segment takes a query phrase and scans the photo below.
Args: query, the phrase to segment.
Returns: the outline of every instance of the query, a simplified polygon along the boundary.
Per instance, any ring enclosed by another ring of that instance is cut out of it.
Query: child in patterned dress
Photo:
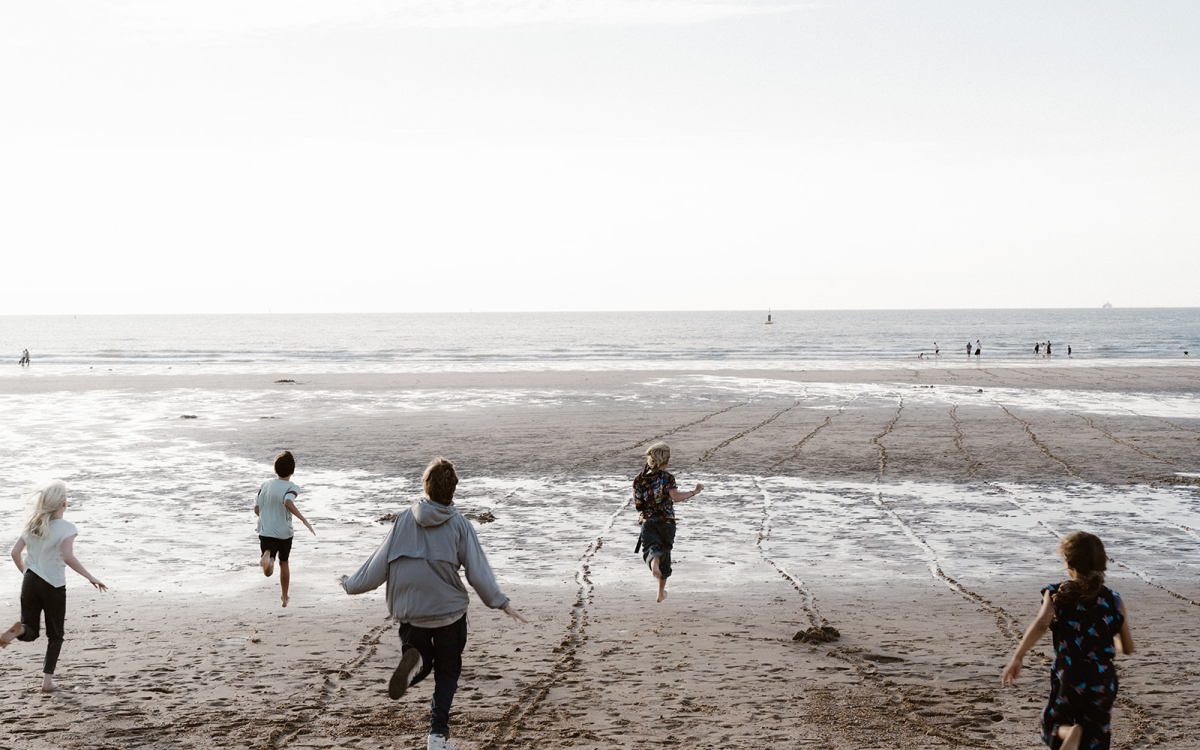
[[[633,481],[633,488],[635,508],[639,511],[639,520],[641,531],[635,552],[639,549],[643,549],[643,556],[658,584],[657,602],[662,602],[667,597],[666,582],[672,573],[671,556],[676,530],[674,503],[692,498],[703,490],[703,485],[698,483],[692,492],[681,492],[677,488],[674,476],[666,471],[670,458],[670,447],[665,443],[659,441],[646,450],[647,464]]]
[[[1116,651],[1131,655],[1135,648],[1121,596],[1104,585],[1107,556],[1100,538],[1078,530],[1061,539],[1059,551],[1066,563],[1070,580],[1043,588],[1043,603],[1037,618],[1030,626],[1002,674],[1002,684],[1011,686],[1020,673],[1024,655],[1049,630],[1053,632],[1055,658],[1051,672],[1051,694],[1042,715],[1042,740],[1053,750],[1109,750],[1111,739],[1111,713],[1119,684],[1113,660]]]

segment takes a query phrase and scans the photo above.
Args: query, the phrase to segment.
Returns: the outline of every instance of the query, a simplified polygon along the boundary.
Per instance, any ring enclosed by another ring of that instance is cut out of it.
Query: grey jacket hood
[[[459,512],[453,504],[445,505],[428,499],[424,499],[411,506],[413,517],[420,526],[428,528],[441,525]]]
[[[509,600],[500,590],[471,522],[458,512],[453,504],[446,506],[424,498],[401,513],[378,548],[356,573],[343,579],[345,590],[351,594],[362,593],[386,584],[386,597],[392,616],[400,621],[428,628],[443,627],[462,617],[468,609],[468,595],[459,572],[460,568],[485,605],[497,609],[505,607]]]

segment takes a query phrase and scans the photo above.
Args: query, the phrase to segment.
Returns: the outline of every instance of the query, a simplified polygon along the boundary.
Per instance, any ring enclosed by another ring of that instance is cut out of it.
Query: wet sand
[[[492,510],[498,521],[477,527],[503,587],[533,624],[521,628],[472,598],[469,640],[452,724],[459,748],[611,747],[1034,748],[1047,686],[1048,639],[1029,657],[1017,689],[1001,690],[998,672],[1038,605],[1040,587],[1064,576],[1052,553],[1057,536],[1079,527],[1098,532],[1114,558],[1108,582],[1125,597],[1140,652],[1119,660],[1122,688],[1114,723],[1114,747],[1195,748],[1195,710],[1200,704],[1200,481],[1200,387],[1193,367],[1060,366],[1039,361],[1027,367],[943,367],[853,372],[581,373],[93,377],[31,378],[0,383],[0,397],[27,420],[61,418],[55,408],[91,411],[72,434],[36,431],[9,439],[10,472],[23,479],[43,456],[28,445],[76,439],[95,442],[89,466],[72,466],[71,487],[142,487],[158,465],[187,478],[176,492],[238,495],[223,474],[263,465],[283,446],[300,456],[301,507],[317,524],[319,537],[297,536],[290,607],[279,609],[277,582],[262,578],[244,498],[209,512],[178,505],[161,540],[139,514],[148,497],[118,520],[96,496],[80,509],[80,558],[114,589],[102,595],[71,579],[59,694],[38,695],[42,643],[16,644],[2,653],[6,679],[0,687],[0,748],[421,748],[432,685],[423,683],[398,703],[387,700],[385,683],[400,654],[395,625],[386,622],[382,593],[346,598],[332,581],[368,554],[385,530],[376,519],[407,504],[423,464],[439,453],[457,461],[463,510]],[[671,442],[673,470],[683,486],[702,480],[710,490],[680,507],[676,572],[663,605],[654,602],[654,582],[633,550],[637,528],[626,490],[644,447],[658,438]],[[15,620],[19,576],[10,565],[0,587],[0,614]],[[120,450],[148,456],[146,469],[96,469]],[[826,625],[841,633],[836,641],[806,644],[793,636]],[[0,519],[16,533],[19,510],[8,500]],[[121,423],[148,412],[136,441]],[[145,537],[157,552],[136,552]]]

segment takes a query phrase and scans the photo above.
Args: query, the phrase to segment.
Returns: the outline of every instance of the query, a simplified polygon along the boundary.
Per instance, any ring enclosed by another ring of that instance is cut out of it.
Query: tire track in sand
[[[516,741],[527,719],[535,713],[551,689],[578,667],[576,654],[588,639],[586,631],[589,620],[589,607],[594,601],[594,585],[590,577],[590,562],[603,546],[605,536],[612,528],[616,520],[632,502],[631,496],[623,502],[609,517],[597,536],[580,557],[574,578],[578,585],[577,597],[570,609],[570,616],[566,631],[560,643],[554,650],[559,656],[551,665],[548,674],[522,689],[513,703],[497,720],[492,738],[479,746],[480,750],[495,750],[508,747]]]
[[[794,404],[777,412],[763,421],[738,433],[722,442],[716,446],[708,450],[697,459],[697,463],[703,463],[707,461],[721,449],[771,423],[784,414],[800,406],[801,400],[796,400]]]
[[[1082,420],[1092,429],[1099,432],[1111,441],[1133,450],[1143,456],[1155,460],[1175,466],[1179,465],[1175,461],[1157,456],[1141,448],[1116,437],[1108,430],[1099,426],[1089,417],[1083,414],[1072,412],[1059,404],[1055,404],[1063,411],[1068,414]]]
[[[1070,476],[1077,479],[1082,478],[1075,472],[1074,468],[1065,461],[1052,453],[1048,447],[1038,439],[1028,422],[1018,417],[1010,411],[1002,404],[997,401],[993,400],[994,403],[1005,412],[1008,416],[1022,425],[1028,437],[1040,450],[1044,455],[1062,466]]]
[[[260,747],[278,750],[284,748],[310,725],[314,721],[324,715],[329,704],[340,690],[341,681],[350,678],[358,669],[375,655],[383,634],[392,629],[395,624],[389,620],[374,627],[362,636],[354,655],[335,670],[329,670],[312,700],[298,702],[300,706],[308,710],[308,714],[294,719],[286,719],[270,732]],[[289,701],[289,706],[297,705],[297,701]]]
[[[884,510],[898,525],[912,543],[924,552],[930,572],[934,579],[941,581],[961,596],[993,615],[998,628],[1003,635],[1011,640],[1018,642],[1023,634],[1018,621],[1005,610],[976,592],[972,591],[944,572],[939,556],[933,548],[894,508],[884,497],[882,486],[883,477],[887,467],[887,450],[881,441],[891,433],[902,414],[903,402],[901,397],[896,414],[881,433],[873,438],[871,442],[875,444],[879,453],[878,466],[876,481],[877,489],[873,499],[876,505]]]
[[[904,685],[886,677],[875,664],[870,662],[861,655],[861,649],[849,647],[836,647],[827,651],[830,657],[846,662],[854,667],[861,679],[872,684],[877,691],[891,696],[896,706],[886,709],[900,723],[918,733],[939,737],[955,746],[988,747],[988,743],[968,736],[960,729],[949,729],[941,725],[932,723],[923,716],[919,705],[907,693]],[[901,396],[895,415],[887,424],[881,433],[872,438],[871,443],[875,445],[878,452],[878,464],[876,481],[877,491],[872,500],[898,524],[912,543],[922,549],[930,559],[930,569],[935,578],[945,583],[957,592],[977,603],[960,584],[942,573],[932,548],[921,538],[912,529],[883,498],[882,479],[887,467],[887,448],[881,441],[890,434],[901,417],[904,403]]]
[[[825,420],[819,425],[802,438],[799,442],[792,446],[792,451],[783,458],[773,464],[768,469],[772,470],[789,461],[793,460],[799,456],[805,444],[816,436],[820,432],[831,424],[832,420],[842,415],[849,404],[859,397],[855,397],[840,405],[836,413],[831,415],[826,416]]]
[[[805,585],[802,579],[791,573],[782,565],[769,556],[763,546],[763,542],[769,539],[771,531],[771,518],[770,513],[771,499],[769,494],[763,487],[759,479],[755,477],[754,482],[763,497],[763,510],[756,542],[756,546],[763,559],[774,568],[781,577],[788,581],[801,597],[801,607],[809,621],[810,626],[807,631],[800,633],[793,639],[811,643],[836,641],[841,635],[818,610],[815,595]]]
[[[722,409],[707,414],[699,419],[675,427],[661,434],[641,440],[630,445],[594,456],[572,467],[571,471],[575,471],[585,466],[605,459],[614,457],[652,442],[669,436],[687,428],[694,426],[739,407],[748,405],[750,401],[736,403]]]
[[[999,491],[1007,502],[1023,512],[1049,533],[1060,539],[1065,535],[1048,524],[1037,514],[1018,501],[1016,493],[1000,484],[980,478],[977,473],[978,461],[961,445],[961,441],[956,441],[956,445],[971,467],[972,476],[981,482]],[[1200,603],[1186,596],[1169,589],[1153,580],[1152,576],[1108,555],[1109,562],[1130,572],[1139,579],[1179,600],[1200,607]],[[1188,527],[1179,525],[1149,516],[1134,506],[1135,512],[1165,525],[1175,526],[1196,537],[1196,532]],[[952,417],[956,422],[956,429],[958,429],[957,419],[952,410]]]

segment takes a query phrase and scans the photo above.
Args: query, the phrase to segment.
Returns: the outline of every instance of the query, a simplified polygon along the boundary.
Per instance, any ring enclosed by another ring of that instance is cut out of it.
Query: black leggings
[[[46,631],[48,641],[43,671],[46,674],[54,674],[58,658],[63,644],[66,598],[66,586],[55,587],[37,575],[32,570],[26,569],[21,590],[21,621],[24,626],[24,631],[17,639],[23,641],[33,641],[38,638],[40,621],[44,612]]]

